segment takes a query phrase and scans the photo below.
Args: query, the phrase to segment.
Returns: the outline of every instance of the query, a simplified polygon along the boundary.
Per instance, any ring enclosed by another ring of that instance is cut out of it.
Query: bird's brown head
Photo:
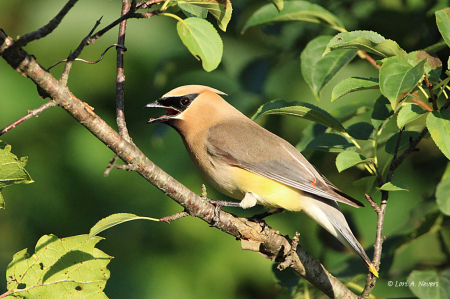
[[[212,93],[216,94],[225,95],[225,93],[215,89],[206,86],[196,85],[187,85],[172,90],[164,95],[159,99],[154,102],[148,104],[143,107],[154,108],[162,108],[166,109],[168,113],[159,117],[155,118],[151,118],[147,123],[161,122],[167,122],[168,124],[172,124],[173,120],[182,119],[184,113],[192,104],[196,99],[201,97],[203,94]]]

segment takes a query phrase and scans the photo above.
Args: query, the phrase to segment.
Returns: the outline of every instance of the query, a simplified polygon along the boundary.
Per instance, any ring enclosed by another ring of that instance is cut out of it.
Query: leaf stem
[[[184,22],[184,20],[177,16],[177,15],[169,13],[161,13],[158,15],[168,16],[173,18],[181,22]]]

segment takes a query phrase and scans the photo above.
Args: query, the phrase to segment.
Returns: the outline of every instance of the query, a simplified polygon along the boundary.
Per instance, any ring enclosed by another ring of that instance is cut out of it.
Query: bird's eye
[[[182,97],[180,101],[181,105],[186,106],[190,103],[190,99],[187,97]]]

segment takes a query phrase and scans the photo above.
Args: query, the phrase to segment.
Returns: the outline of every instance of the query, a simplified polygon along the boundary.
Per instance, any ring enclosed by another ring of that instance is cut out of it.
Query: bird
[[[303,211],[364,261],[370,272],[378,277],[377,270],[352,232],[337,202],[344,203],[357,208],[365,205],[341,191],[326,178],[290,143],[254,122],[221,97],[227,94],[211,87],[199,85],[187,85],[173,89],[157,100],[144,106],[148,108],[164,108],[168,113],[156,118],[150,118],[147,123],[164,123],[174,128],[180,135],[191,159],[202,175],[214,188],[228,196],[241,201],[237,205],[245,209],[250,208],[258,204],[274,209],[281,209],[291,211]]]

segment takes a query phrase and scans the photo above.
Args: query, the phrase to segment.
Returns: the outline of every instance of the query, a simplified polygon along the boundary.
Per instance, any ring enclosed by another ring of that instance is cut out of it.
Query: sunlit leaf
[[[301,117],[332,128],[340,132],[344,132],[345,130],[340,122],[330,115],[329,113],[322,109],[309,103],[298,102],[294,102],[288,103],[282,100],[275,100],[261,106],[258,110],[252,117],[252,119],[256,119],[263,116],[272,114],[276,114],[289,115]]]
[[[424,68],[425,60],[413,66],[403,59],[399,57],[392,57],[385,60],[380,70],[380,89],[383,95],[388,98],[394,111],[400,100],[401,100],[419,83],[424,73]]]
[[[1,194],[2,188],[15,184],[28,184],[33,182],[28,172],[24,168],[27,162],[27,158],[23,157],[19,160],[11,151],[11,146],[0,140],[0,209],[4,207],[5,203],[2,195]]]
[[[433,111],[428,114],[426,122],[427,126],[432,138],[438,147],[445,156],[450,160],[450,109],[440,111]]]
[[[225,31],[229,22],[231,18],[232,10],[232,5],[230,0],[181,0],[176,2],[183,11],[187,11],[197,17],[206,18],[207,11],[216,18],[219,28]],[[200,16],[194,14],[199,12]]]
[[[386,191],[409,191],[408,188],[409,188],[407,184],[403,182],[395,180],[392,181],[387,183],[380,187],[381,190]]]
[[[195,17],[204,19],[206,18],[208,14],[208,10],[199,6],[188,3],[178,3],[179,8],[180,8],[187,17]]]
[[[445,8],[435,12],[436,18],[436,22],[439,30],[444,40],[450,48],[450,7],[446,7],[448,8]]]
[[[284,6],[284,0],[270,0],[270,2],[272,2],[275,6],[280,13],[283,10]]]
[[[401,109],[397,117],[397,124],[400,129],[410,122],[411,122],[419,118],[428,112],[420,107],[419,105],[413,104],[408,104],[401,108]]]
[[[106,267],[112,258],[94,246],[103,238],[97,237],[91,238],[87,235],[83,235],[59,239],[53,235],[47,235],[40,238],[35,249],[35,253],[30,257],[26,249],[15,254],[12,261],[8,266],[6,273],[8,290],[13,293],[11,295],[29,298],[101,298],[108,299],[103,292],[106,282],[109,278],[109,271]]]
[[[434,79],[435,82],[438,82],[442,72],[442,61],[437,57],[433,56],[422,50],[418,50],[420,51],[415,51],[408,53],[408,62],[412,65],[414,66],[420,63],[425,59],[426,59],[425,66],[424,64],[424,69],[425,73],[432,77],[429,79]]]
[[[96,236],[97,235],[101,232],[107,229],[122,223],[134,220],[138,220],[141,219],[146,220],[159,221],[159,219],[152,218],[148,217],[143,217],[132,214],[126,213],[117,213],[119,214],[114,214],[102,219],[93,226],[90,231],[89,236],[90,237]]]
[[[336,158],[336,166],[339,172],[341,172],[344,170],[362,163],[367,163],[371,161],[373,161],[373,159],[368,159],[365,157],[353,151],[342,151]]]
[[[184,20],[178,21],[177,26],[178,35],[184,44],[194,56],[201,59],[203,67],[208,72],[216,69],[222,59],[223,47],[222,40],[212,24],[205,20],[200,18],[188,18]]]
[[[338,99],[343,96],[356,91],[375,89],[379,89],[379,82],[378,78],[368,78],[352,77],[343,80],[336,84],[332,91],[331,101]]]
[[[266,4],[254,12],[247,21],[243,28],[241,33],[243,33],[250,27],[251,27],[274,22],[287,21],[302,21],[323,24],[336,28],[344,28],[343,23],[334,15],[319,5],[305,1],[285,1],[283,9],[281,12],[272,4]]]
[[[385,38],[376,32],[368,31],[353,31],[351,32],[342,32],[333,37],[328,44],[323,54],[324,56],[331,51],[341,49],[357,49],[376,54],[382,57],[398,56],[405,60],[407,59],[407,53],[394,41]]]
[[[304,50],[302,52],[300,57],[301,63],[301,71],[303,77],[310,87],[317,99],[320,99],[319,94],[322,89],[336,74],[340,70],[354,58],[356,54],[357,50],[347,50],[337,51],[325,56],[320,55],[322,54],[331,36],[319,36],[308,43]]]

